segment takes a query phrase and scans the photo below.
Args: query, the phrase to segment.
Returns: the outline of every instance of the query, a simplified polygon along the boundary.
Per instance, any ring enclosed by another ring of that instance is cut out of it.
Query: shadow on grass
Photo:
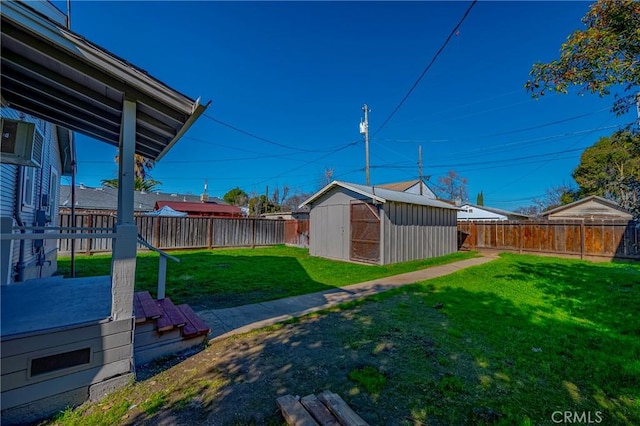
[[[283,424],[274,404],[277,397],[284,394],[305,395],[328,389],[338,393],[370,424],[554,424],[554,412],[565,411],[603,418],[602,424],[640,425],[640,342],[632,332],[638,324],[635,318],[631,325],[615,317],[638,313],[637,268],[617,270],[604,266],[534,258],[512,257],[471,269],[450,276],[398,289],[319,315],[314,315],[269,329],[216,342],[201,353],[139,385],[139,392],[162,393],[155,411],[132,413],[126,423],[145,424]],[[370,395],[348,376],[350,371],[371,367],[387,378],[378,395]],[[633,290],[626,292],[629,303],[623,303],[612,290],[627,288],[631,281]],[[584,311],[573,314],[580,302],[584,303]],[[497,286],[485,285],[491,279]]]
[[[275,256],[251,256],[225,255],[218,252],[199,252],[177,254],[181,262],[168,262],[166,281],[166,295],[175,303],[188,303],[195,309],[216,309],[242,305],[336,288],[313,280],[295,257]],[[138,256],[136,271],[135,291],[148,291],[155,297],[157,293],[158,271],[158,257],[154,255]],[[83,268],[79,270],[78,276],[109,275],[111,266],[111,256],[92,256],[81,259]],[[63,274],[70,274],[64,262],[59,270]]]
[[[203,250],[171,252],[182,261],[178,263],[168,261],[166,280],[166,295],[175,303],[187,303],[196,310],[218,309],[255,303],[322,291],[346,285],[412,271],[477,256],[477,253],[454,253],[443,257],[383,266],[376,266],[328,260],[309,256],[308,250],[283,246],[276,246],[252,249]],[[136,272],[135,291],[148,291],[155,297],[157,290],[159,258],[155,253],[138,254]],[[80,256],[76,262],[78,276],[110,275],[111,255]],[[63,258],[59,260],[59,273],[69,276],[70,272],[70,260]]]

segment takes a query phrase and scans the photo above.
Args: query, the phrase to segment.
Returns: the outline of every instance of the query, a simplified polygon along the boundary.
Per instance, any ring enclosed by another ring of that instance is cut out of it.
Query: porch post
[[[133,314],[133,299],[135,278],[137,239],[137,229],[134,219],[134,204],[133,200],[134,192],[134,164],[136,129],[136,102],[125,98],[123,104],[123,111],[119,147],[118,194],[118,206],[116,230],[116,236],[113,247],[112,268],[112,319],[117,320],[131,318]]]

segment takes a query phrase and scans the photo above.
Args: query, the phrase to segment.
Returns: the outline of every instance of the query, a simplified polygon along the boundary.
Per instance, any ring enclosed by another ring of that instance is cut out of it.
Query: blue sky
[[[512,210],[544,195],[546,188],[572,182],[571,171],[578,165],[581,151],[635,118],[632,113],[618,118],[608,111],[613,99],[586,94],[548,95],[536,102],[524,89],[532,63],[557,58],[560,46],[572,31],[583,27],[580,19],[587,12],[590,2],[479,2],[413,92],[383,128],[379,128],[404,97],[471,4],[465,1],[441,2],[120,2],[72,1],[72,29],[185,94],[212,103],[205,114],[151,172],[164,192],[201,193],[206,178],[210,196],[221,196],[236,185],[251,194],[287,185],[292,191],[314,192],[319,189],[325,169],[333,169],[335,179],[364,184],[365,148],[359,129],[363,103],[369,105],[371,182],[377,184],[418,178],[418,146],[422,147],[423,171],[433,183],[450,169],[467,178],[470,201],[482,190],[486,205]],[[115,177],[115,148],[80,135],[76,139],[79,160],[77,182],[99,187],[101,179]],[[259,140],[220,124],[215,119],[269,141]]]

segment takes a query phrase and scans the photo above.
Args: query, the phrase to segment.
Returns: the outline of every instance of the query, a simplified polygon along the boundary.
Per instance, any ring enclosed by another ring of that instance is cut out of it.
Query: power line
[[[433,57],[429,63],[425,68],[404,97],[391,113],[384,121],[377,130],[373,133],[372,137],[374,137],[381,130],[382,130],[412,93],[443,51],[451,39],[457,32],[459,28],[467,17],[477,2],[477,0],[473,0],[473,1],[464,14],[458,23],[453,29],[443,44]]]
[[[609,107],[605,107],[605,108],[575,116],[574,116],[559,120],[538,125],[526,128],[520,129],[489,135],[489,137],[507,135],[541,128],[563,123],[596,114],[603,111],[611,109]]]
[[[500,189],[503,189],[516,183],[539,170],[550,162],[554,160],[554,158],[551,158],[541,165],[528,172],[516,179],[511,179],[510,182],[502,186]],[[606,120],[601,123],[598,127],[602,127],[605,124],[610,121],[615,117],[611,116]],[[586,134],[585,136],[581,138],[570,146],[574,146],[583,141],[587,136]],[[487,194],[494,193],[496,191],[492,191]]]
[[[310,161],[277,175],[253,184],[255,186],[259,185],[272,179],[275,179],[283,176],[287,174],[300,169],[323,159],[347,148],[358,144],[361,141],[353,141],[326,154],[320,157]]]
[[[280,143],[257,135],[220,120],[207,114],[203,114],[203,116],[223,126],[250,137],[263,142],[276,146],[294,151],[310,153],[329,152],[337,148],[332,148],[325,150],[309,150],[291,146]]]

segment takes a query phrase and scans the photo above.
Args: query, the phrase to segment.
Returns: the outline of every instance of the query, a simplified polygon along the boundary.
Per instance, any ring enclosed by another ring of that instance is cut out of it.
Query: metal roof
[[[115,146],[119,145],[124,100],[136,101],[136,153],[150,159],[158,160],[168,151],[204,111],[208,105],[202,105],[153,78],[149,74],[39,13],[26,2],[9,0],[1,2],[1,79],[2,97],[11,107],[50,122]]]
[[[242,210],[238,207],[231,205],[222,205],[210,203],[187,202],[177,201],[156,201],[156,208],[159,209],[166,206],[170,207],[174,210],[191,214],[214,214],[238,216],[242,216]]]
[[[466,206],[476,209],[483,210],[492,213],[505,216],[508,218],[513,217],[519,217],[523,219],[530,219],[531,216],[520,213],[509,211],[491,207],[486,206],[482,206],[466,203],[461,206],[462,210]]]
[[[76,186],[76,209],[99,210],[117,210],[118,189],[114,188],[103,187],[95,188],[83,186]],[[177,201],[200,202],[200,196],[188,194],[176,194],[157,192],[148,192],[134,191],[134,211],[150,211],[154,210],[156,202],[164,200],[169,201]],[[59,195],[59,206],[70,208],[71,192],[71,186],[67,185],[61,185]],[[212,204],[227,205],[227,203],[221,199],[214,197],[209,197],[207,202]]]
[[[302,207],[312,203],[332,189],[336,187],[340,187],[370,198],[374,201],[380,203],[394,202],[421,205],[452,210],[458,210],[460,209],[447,203],[420,195],[403,192],[372,186],[368,186],[338,181],[333,181],[306,200],[299,206]]]

